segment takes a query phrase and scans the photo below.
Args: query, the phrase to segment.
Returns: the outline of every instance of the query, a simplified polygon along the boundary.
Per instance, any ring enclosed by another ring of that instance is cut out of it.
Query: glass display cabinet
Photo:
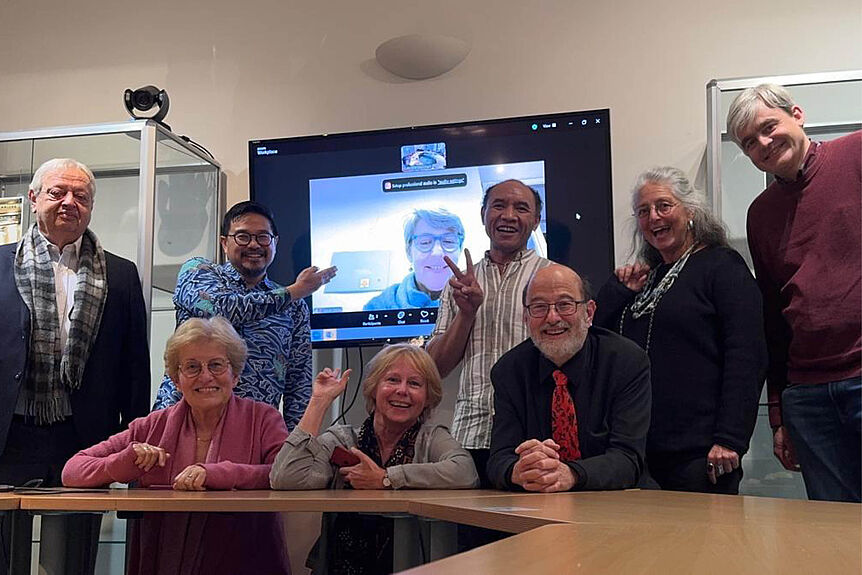
[[[179,268],[189,257],[202,256],[216,261],[219,256],[219,220],[225,209],[224,179],[220,165],[202,149],[172,133],[159,123],[149,120],[138,120],[119,123],[53,128],[0,134],[0,243],[17,242],[19,229],[26,229],[32,222],[27,192],[33,173],[45,160],[58,157],[70,157],[89,165],[96,178],[96,193],[90,226],[106,250],[135,262],[139,271],[149,318],[151,362],[154,395],[163,374],[162,356],[166,339],[174,330],[173,293]]]
[[[786,87],[805,114],[805,132],[814,140],[828,140],[862,129],[862,70],[793,75],[712,80],[707,85],[707,192],[714,210],[727,225],[731,245],[752,265],[746,238],[746,217],[749,204],[772,182],[772,176],[759,171],[735,144],[726,132],[726,117],[731,103],[742,90],[765,83],[779,84]],[[773,454],[771,429],[769,425],[764,385],[756,425],[749,452],[743,461],[744,475],[739,491],[744,494],[805,499],[806,495],[801,475],[784,469]]]
[[[137,120],[119,123],[42,129],[0,134],[0,243],[14,243],[33,221],[27,194],[33,173],[44,161],[58,157],[74,158],[90,167],[96,177],[96,192],[90,226],[106,250],[135,262],[140,275],[149,322],[151,369],[151,399],[155,396],[163,374],[163,353],[166,341],[175,328],[173,297],[178,269],[190,257],[201,256],[218,261],[220,216],[225,212],[224,176],[219,163],[204,150],[176,135],[155,121]],[[118,521],[111,512],[102,523],[96,574],[123,572],[125,521]],[[34,523],[35,532],[39,534],[39,520]],[[34,573],[39,572],[34,560]]]

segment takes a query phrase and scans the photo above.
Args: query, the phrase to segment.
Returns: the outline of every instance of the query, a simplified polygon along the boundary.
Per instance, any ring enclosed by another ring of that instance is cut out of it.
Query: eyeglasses
[[[235,234],[228,234],[227,237],[233,237],[237,245],[242,246],[248,246],[253,238],[260,246],[266,246],[270,245],[276,236],[266,232],[257,234],[253,234],[244,232],[240,232]]]
[[[461,235],[454,233],[446,233],[441,235],[429,234],[423,234],[413,235],[411,239],[414,245],[420,252],[427,253],[433,250],[434,244],[439,241],[442,249],[447,252],[452,253],[458,251],[461,246]]]
[[[654,206],[656,213],[660,216],[668,216],[678,204],[665,201],[659,201],[652,205],[642,205],[637,207],[634,214],[639,219],[644,219],[649,217]]]
[[[187,377],[191,378],[198,377],[202,372],[204,364],[197,360],[189,360],[179,365],[180,372]],[[211,375],[216,376],[223,374],[226,372],[230,364],[226,358],[217,358],[209,361],[204,365]]]
[[[585,304],[590,300],[565,300],[550,304],[542,302],[532,304],[525,306],[530,316],[537,319],[546,317],[552,306],[556,311],[559,316],[568,316],[577,312],[579,304]]]
[[[68,189],[70,190],[54,187],[45,190],[46,195],[53,201],[61,201],[65,199],[70,192],[71,192],[75,201],[81,204],[88,205],[91,201],[91,196],[88,191],[80,189]]]

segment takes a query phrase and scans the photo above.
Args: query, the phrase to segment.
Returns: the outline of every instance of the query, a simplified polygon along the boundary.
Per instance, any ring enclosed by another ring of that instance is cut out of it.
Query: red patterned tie
[[[581,455],[579,446],[577,417],[574,403],[567,387],[568,378],[561,370],[554,370],[553,375],[556,384],[552,400],[552,436],[554,440],[561,448],[559,453],[562,460],[569,461],[580,459]]]

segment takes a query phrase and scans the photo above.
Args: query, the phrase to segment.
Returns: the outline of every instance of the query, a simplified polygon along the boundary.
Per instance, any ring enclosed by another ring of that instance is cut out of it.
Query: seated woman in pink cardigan
[[[76,454],[65,465],[62,476],[64,485],[76,487],[104,486],[113,482],[134,483],[141,487],[168,486],[176,490],[268,489],[270,467],[288,434],[281,413],[268,405],[232,395],[246,360],[248,348],[227,320],[217,317],[210,319],[191,318],[180,326],[168,341],[165,353],[165,370],[184,395],[177,404],[133,421],[128,429]],[[146,513],[130,532],[128,574],[290,574],[280,517],[274,513],[173,513]]]

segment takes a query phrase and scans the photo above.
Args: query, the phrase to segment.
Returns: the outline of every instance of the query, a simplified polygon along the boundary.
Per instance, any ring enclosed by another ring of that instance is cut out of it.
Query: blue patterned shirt
[[[288,429],[293,429],[303,414],[310,398],[312,375],[312,356],[308,307],[303,300],[293,301],[285,288],[265,278],[252,288],[248,288],[240,275],[230,263],[217,265],[203,258],[193,258],[183,265],[178,275],[177,286],[173,299],[176,309],[177,325],[192,317],[209,317],[220,315],[228,319],[247,344],[249,356],[235,391],[238,396],[264,402],[276,407],[283,399],[283,413]],[[161,409],[177,403],[182,395],[166,374],[157,395],[153,409]]]

